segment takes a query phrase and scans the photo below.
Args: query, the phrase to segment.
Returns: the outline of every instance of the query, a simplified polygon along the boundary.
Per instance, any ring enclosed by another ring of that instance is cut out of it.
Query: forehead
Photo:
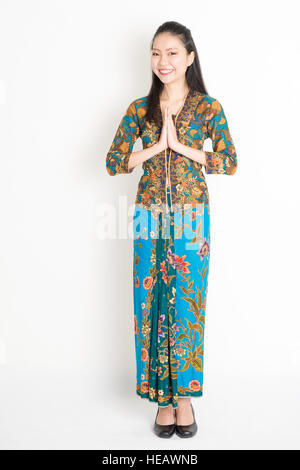
[[[154,39],[153,44],[152,50],[156,50],[160,51],[167,50],[165,51],[172,50],[177,50],[183,47],[182,43],[178,37],[169,33],[161,33]]]

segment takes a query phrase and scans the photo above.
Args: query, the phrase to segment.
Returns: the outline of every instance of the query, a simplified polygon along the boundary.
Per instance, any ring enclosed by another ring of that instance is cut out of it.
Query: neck
[[[168,103],[173,103],[178,102],[184,100],[189,90],[187,83],[181,84],[183,83],[175,83],[177,82],[169,84],[165,84],[161,93],[161,99],[170,102]]]

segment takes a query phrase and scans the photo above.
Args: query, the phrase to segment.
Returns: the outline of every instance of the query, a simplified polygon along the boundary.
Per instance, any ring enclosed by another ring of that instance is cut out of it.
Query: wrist
[[[206,152],[203,150],[201,150],[202,154],[202,160],[201,164],[205,166],[206,166],[207,162],[206,156]]]
[[[159,142],[158,142],[156,143],[151,147],[155,150],[155,154],[161,153],[164,149],[164,147],[163,149]]]
[[[177,153],[184,154],[184,151],[185,145],[179,142],[179,141],[173,146],[172,150]]]

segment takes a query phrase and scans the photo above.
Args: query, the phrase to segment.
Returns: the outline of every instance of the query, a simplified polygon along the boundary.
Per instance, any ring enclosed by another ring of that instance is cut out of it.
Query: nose
[[[167,55],[166,57],[163,55],[162,55],[160,60],[158,64],[158,67],[161,68],[164,66],[168,66],[168,59]]]
[[[169,65],[167,61],[160,61],[158,65],[158,68],[169,67]]]

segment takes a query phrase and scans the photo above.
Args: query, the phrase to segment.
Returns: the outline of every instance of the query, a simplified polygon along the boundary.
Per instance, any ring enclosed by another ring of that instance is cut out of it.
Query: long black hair
[[[194,59],[192,64],[186,69],[186,78],[189,89],[192,89],[208,95],[203,79],[198,54],[190,29],[179,23],[174,21],[168,21],[159,26],[154,35],[151,42],[150,48],[152,51],[154,40],[158,34],[165,32],[178,36],[182,42],[188,54],[192,51],[194,51]],[[157,110],[159,106],[160,98],[160,94],[164,85],[152,70],[152,84],[147,99],[147,110],[145,118],[149,122],[156,121]]]

